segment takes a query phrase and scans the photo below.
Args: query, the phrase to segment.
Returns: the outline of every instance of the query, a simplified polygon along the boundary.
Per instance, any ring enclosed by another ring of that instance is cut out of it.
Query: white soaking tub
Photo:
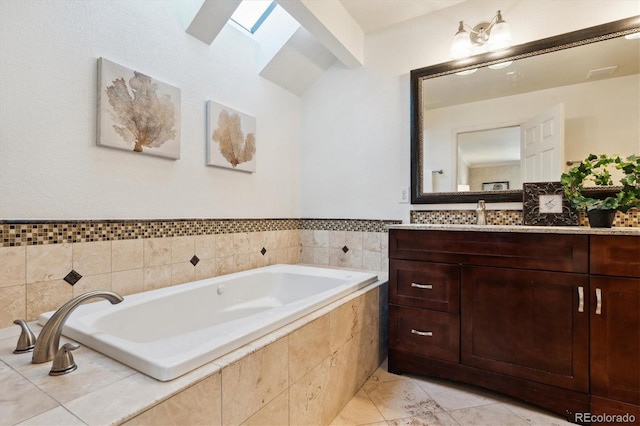
[[[113,358],[160,381],[171,380],[250,342],[377,280],[377,276],[370,273],[296,265],[273,265],[123,297],[124,301],[116,305],[103,301],[79,306],[68,318],[63,329],[64,335]],[[39,322],[42,326],[54,312],[48,312],[40,315]]]

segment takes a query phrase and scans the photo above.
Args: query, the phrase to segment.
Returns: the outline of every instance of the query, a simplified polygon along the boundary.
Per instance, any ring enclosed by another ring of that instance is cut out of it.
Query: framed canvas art
[[[207,158],[206,165],[227,168],[253,173],[256,171],[256,119],[248,115],[212,101],[207,101]]]
[[[173,159],[180,159],[180,116],[181,94],[180,89],[152,78],[137,71],[132,70],[103,58],[98,58],[98,106],[97,129],[97,145]]]

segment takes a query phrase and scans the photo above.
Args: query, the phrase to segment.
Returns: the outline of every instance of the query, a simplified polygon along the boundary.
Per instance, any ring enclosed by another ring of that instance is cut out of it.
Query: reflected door
[[[563,170],[562,166],[564,159],[564,104],[560,103],[521,125],[521,169],[523,182],[535,182],[558,181]]]

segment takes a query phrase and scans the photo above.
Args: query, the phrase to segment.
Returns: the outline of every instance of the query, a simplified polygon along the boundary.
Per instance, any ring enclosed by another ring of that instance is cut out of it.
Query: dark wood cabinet
[[[420,374],[475,384],[513,396],[564,415],[571,421],[576,421],[575,413],[633,414],[640,420],[640,245],[640,237],[602,235],[390,229],[389,246],[389,371],[396,373]]]
[[[525,379],[588,393],[589,383],[589,317],[585,305],[588,289],[588,276],[584,274],[575,274],[501,268],[464,267],[462,277],[462,323],[461,359],[464,364]],[[584,299],[580,308],[580,290]]]
[[[623,415],[631,412],[640,423],[640,238],[627,237],[593,236],[591,240],[591,261],[590,292],[592,300],[590,312],[591,387],[592,403],[592,413],[597,414],[616,414]]]

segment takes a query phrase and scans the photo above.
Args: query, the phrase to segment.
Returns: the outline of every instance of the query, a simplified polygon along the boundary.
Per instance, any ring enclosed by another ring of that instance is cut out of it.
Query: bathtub
[[[296,265],[273,265],[269,266],[127,296],[117,305],[102,301],[79,306],[68,318],[63,329],[63,335],[94,349],[160,381],[171,380],[236,349],[303,316],[377,280],[377,276],[370,273]],[[48,312],[40,315],[39,322],[42,326],[54,312]]]

